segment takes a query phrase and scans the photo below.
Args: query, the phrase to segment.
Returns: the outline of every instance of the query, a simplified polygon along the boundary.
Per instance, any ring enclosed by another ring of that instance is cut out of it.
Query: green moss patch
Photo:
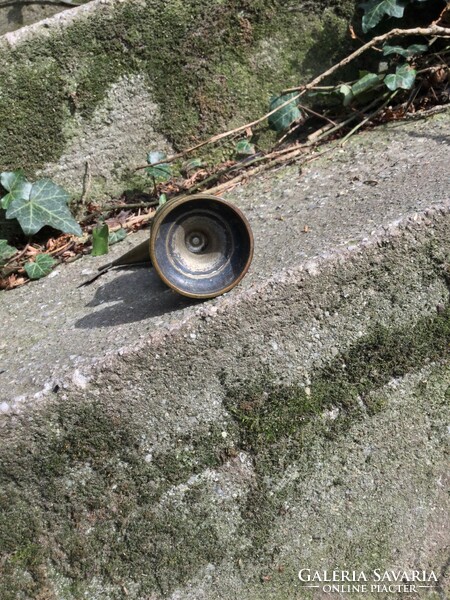
[[[112,5],[49,35],[31,39],[8,51],[4,50],[0,62],[2,89],[0,101],[0,164],[2,170],[22,167],[31,172],[60,157],[70,133],[73,115],[78,114],[89,119],[106,96],[111,86],[123,76],[137,74],[146,75],[149,88],[162,113],[157,128],[176,148],[182,148],[193,140],[222,130],[232,123],[240,122],[265,112],[270,96],[284,87],[298,83],[330,63],[333,57],[344,52],[345,20],[329,10],[322,16],[322,5],[309,14],[303,10],[292,11],[280,0],[257,2],[246,0],[217,0],[207,4],[198,0],[159,2],[148,1],[141,3],[126,3]],[[349,14],[355,3],[349,1],[336,4],[336,10]],[[329,23],[333,23],[333,36],[329,35]],[[319,46],[318,60],[306,58],[316,55]],[[142,148],[142,157],[149,148]],[[326,31],[326,48],[323,35]]]
[[[64,89],[64,83],[58,66],[52,61],[43,60],[40,64],[26,62],[22,64],[19,56],[13,68],[0,69],[2,82],[2,92],[0,96],[0,118],[2,125],[0,129],[0,155],[1,171],[23,167],[32,172],[38,166],[44,165],[46,161],[55,160],[61,155],[65,144],[63,125],[68,115],[66,95]]]
[[[35,434],[31,447],[29,440],[3,454],[0,476],[0,501],[2,509],[0,520],[0,546],[5,553],[0,568],[0,595],[7,600],[15,598],[26,592],[31,597],[40,597],[44,589],[53,590],[54,573],[71,583],[70,588],[76,599],[84,593],[93,579],[98,578],[120,589],[121,582],[131,579],[140,582],[143,594],[152,590],[167,591],[189,577],[212,556],[220,556],[223,551],[208,517],[205,500],[206,491],[199,484],[191,486],[184,495],[163,497],[167,490],[209,467],[219,467],[226,447],[220,432],[212,428],[191,439],[180,437],[172,451],[150,456],[143,446],[141,430],[134,425],[130,415],[107,416],[100,404],[77,406],[62,406],[45,418],[47,426]],[[49,564],[57,565],[49,572]]]
[[[249,382],[230,391],[226,406],[239,426],[241,446],[254,455],[257,482],[242,509],[244,520],[244,534],[251,539],[250,556],[259,556],[270,535],[270,524],[281,514],[283,503],[292,491],[287,487],[273,493],[273,482],[284,472],[288,465],[297,464],[307,474],[311,444],[319,438],[332,441],[338,436],[345,435],[354,421],[377,413],[385,408],[386,397],[375,393],[393,378],[399,378],[431,362],[445,360],[450,357],[450,305],[441,313],[421,319],[412,328],[390,328],[377,324],[371,332],[325,366],[318,369],[311,375],[311,384],[306,388],[298,385],[280,386],[269,376],[264,374],[254,383]],[[335,418],[322,418],[323,412],[338,409]]]
[[[261,560],[265,565],[273,523],[283,514],[284,504],[296,494],[295,486],[275,486],[287,469],[294,466],[307,482],[314,444],[330,444],[348,433],[354,421],[383,410],[385,395],[374,393],[394,377],[400,377],[430,362],[448,359],[450,344],[450,308],[420,320],[412,327],[388,329],[379,325],[340,356],[312,372],[309,390],[298,385],[278,386],[269,375],[229,390],[226,405],[232,420],[179,436],[169,450],[153,452],[147,444],[146,424],[138,422],[125,406],[110,414],[102,402],[59,402],[29,423],[23,416],[21,440],[3,448],[0,475],[0,545],[4,553],[0,565],[0,596],[7,600],[20,597],[57,598],[57,581],[65,581],[65,598],[71,599],[92,593],[92,586],[99,585],[109,590],[108,598],[123,598],[123,586],[134,584],[137,598],[156,592],[165,595],[191,578],[200,568],[229,556],[230,550],[224,543],[222,530],[227,514],[215,505],[210,486],[202,476],[209,469],[219,469],[224,462],[242,450],[252,455],[255,478],[247,496],[237,501],[242,520],[239,547],[232,552],[243,560]],[[387,541],[380,533],[378,546],[371,548],[378,558]],[[326,412],[339,407],[338,417],[326,417]]]
[[[379,406],[371,402],[371,393],[386,384],[393,378],[399,377],[429,362],[450,357],[450,307],[448,306],[439,314],[422,319],[412,328],[391,328],[380,325],[375,326],[371,333],[357,342],[346,352],[315,372],[308,390],[298,385],[281,387],[272,383],[267,379],[231,392],[227,407],[238,423],[243,436],[245,446],[258,454],[285,438],[291,438],[301,432],[302,424],[325,410],[336,407],[361,411],[357,398],[362,398],[370,414],[379,410]]]

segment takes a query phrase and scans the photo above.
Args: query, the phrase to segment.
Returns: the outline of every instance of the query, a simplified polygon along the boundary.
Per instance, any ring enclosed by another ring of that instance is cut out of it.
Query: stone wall
[[[300,83],[331,64],[348,49],[347,25],[354,11],[354,0],[317,3],[286,1],[215,0],[207,3],[199,0],[95,0],[86,5],[60,13],[51,18],[0,37],[0,76],[2,83],[0,102],[0,170],[23,168],[31,176],[44,173],[70,189],[76,196],[81,194],[86,168],[92,175],[90,197],[95,199],[148,185],[144,177],[132,173],[135,166],[144,163],[148,150],[178,150],[200,139],[265,113],[271,96],[286,87]]]

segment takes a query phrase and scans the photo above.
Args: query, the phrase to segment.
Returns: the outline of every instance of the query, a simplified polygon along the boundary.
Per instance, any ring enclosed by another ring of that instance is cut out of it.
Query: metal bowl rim
[[[185,196],[170,200],[158,210],[152,222],[150,238],[150,256],[152,264],[161,280],[168,286],[183,296],[195,299],[206,299],[215,297],[224,294],[236,286],[243,278],[247,272],[252,261],[254,250],[254,242],[253,233],[249,223],[243,212],[235,205],[216,196],[204,194],[195,194],[190,196]],[[229,285],[213,293],[208,293],[198,294],[187,292],[170,282],[161,270],[156,259],[155,248],[155,240],[161,224],[165,217],[176,208],[193,200],[210,200],[223,205],[232,210],[243,222],[249,237],[249,254],[245,265],[238,277]]]

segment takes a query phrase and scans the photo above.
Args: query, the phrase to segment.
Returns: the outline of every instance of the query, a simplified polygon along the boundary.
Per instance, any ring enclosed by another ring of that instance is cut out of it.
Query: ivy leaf
[[[416,70],[405,63],[402,65],[397,67],[395,74],[390,74],[386,75],[384,81],[386,85],[389,89],[393,91],[400,88],[403,89],[411,89],[414,83],[416,75]]]
[[[122,228],[110,233],[108,237],[108,245],[112,245],[123,240],[127,235],[126,229]]]
[[[153,167],[151,166],[146,169],[147,173],[157,182],[164,182],[169,180],[172,174],[172,169],[170,164],[161,163]],[[147,159],[148,164],[153,165],[160,162],[167,158],[166,153],[159,151],[148,152]]]
[[[252,156],[255,152],[255,146],[248,141],[247,139],[244,139],[239,141],[236,145],[235,150],[237,156],[240,157]]]
[[[101,256],[107,254],[109,250],[108,246],[109,236],[109,228],[107,224],[103,224],[102,226],[95,228],[92,232],[92,239],[93,239],[91,255],[95,257],[96,256]]]
[[[42,179],[32,184],[28,198],[16,198],[10,203],[6,212],[6,219],[16,218],[19,222],[25,235],[33,235],[46,225],[50,226],[65,233],[69,233],[81,236],[82,232],[80,227],[73,217],[67,205],[70,197],[64,189],[47,179]]]
[[[277,97],[273,97],[270,102],[269,111],[276,110],[278,107],[282,107],[268,118],[269,126],[279,133],[286,130],[296,121],[301,119],[303,115],[297,106],[296,102],[294,99],[297,95],[294,91],[293,93],[285,94]],[[288,100],[293,99],[286,106],[282,106],[284,103],[290,101]]]
[[[351,90],[354,97],[365,92],[377,85],[381,80],[380,76],[374,73],[367,73],[360,78],[356,83],[351,86]]]
[[[17,252],[17,249],[9,245],[8,246],[7,240],[1,239],[0,240],[0,266],[3,266],[8,260],[10,258]]]
[[[1,199],[0,204],[5,211],[11,203],[16,199],[24,198],[28,199],[31,191],[32,184],[28,182],[21,170],[10,172],[3,172],[0,176],[1,186],[9,192]]]
[[[344,107],[347,107],[351,102],[354,96],[352,90],[351,86],[350,86],[346,84],[342,84],[338,89],[338,92],[344,96],[343,99],[343,103]]]
[[[362,28],[364,33],[366,33],[377,25],[385,15],[400,18],[403,16],[406,4],[404,0],[370,0],[360,5],[365,13],[362,19]]]
[[[416,55],[421,54],[427,51],[428,47],[427,45],[417,44],[410,45],[407,49],[400,46],[391,46],[386,43],[383,47],[383,55],[386,56],[392,54],[397,54],[402,56],[405,58],[409,58]]]
[[[374,73],[370,73],[364,72],[358,81],[351,86],[344,84],[340,85],[337,91],[343,95],[343,103],[344,107],[349,106],[355,97],[375,87],[381,80],[380,76]]]
[[[53,267],[57,262],[53,257],[44,253],[42,253],[37,255],[34,262],[29,262],[24,265],[25,270],[27,274],[30,279],[39,279],[48,275],[51,271]]]

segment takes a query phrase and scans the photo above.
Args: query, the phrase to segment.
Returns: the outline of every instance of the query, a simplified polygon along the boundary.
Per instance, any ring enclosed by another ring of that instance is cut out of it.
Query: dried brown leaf
[[[28,281],[26,278],[14,273],[4,278],[0,279],[0,289],[9,290],[13,289],[20,286],[24,284]]]

